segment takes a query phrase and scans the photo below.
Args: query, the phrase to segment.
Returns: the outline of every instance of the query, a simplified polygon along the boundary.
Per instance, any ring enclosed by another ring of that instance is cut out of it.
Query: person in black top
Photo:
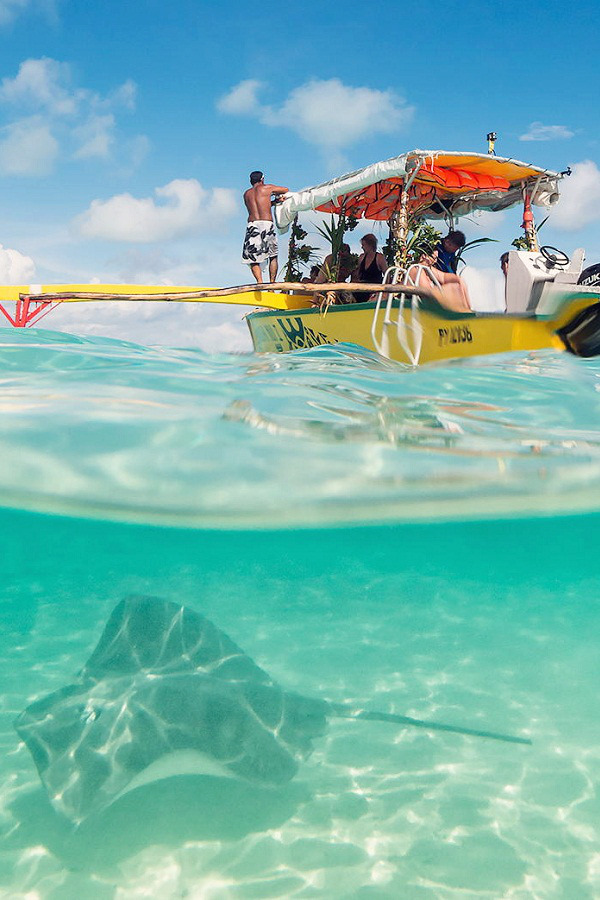
[[[351,280],[368,284],[382,283],[384,274],[388,267],[387,261],[382,253],[377,250],[378,241],[374,234],[370,233],[364,236],[361,240],[361,245],[363,252],[359,258],[358,265],[352,275]],[[363,292],[356,292],[354,296],[357,302],[367,302],[373,296]]]

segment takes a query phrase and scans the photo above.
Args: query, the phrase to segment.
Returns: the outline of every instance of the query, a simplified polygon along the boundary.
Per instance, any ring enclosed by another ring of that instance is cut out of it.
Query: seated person
[[[309,276],[306,276],[301,279],[302,283],[316,283],[316,282],[321,270],[321,265],[314,265],[310,267],[310,272]]]
[[[437,259],[434,267],[443,272],[457,274],[457,269],[458,261],[456,257],[456,253],[465,246],[466,240],[463,231],[449,231],[449,233],[441,240],[437,246]]]
[[[340,255],[338,274],[337,280],[341,282],[347,280],[351,273],[353,262],[349,244],[343,242]],[[325,259],[320,269],[319,273],[313,282],[319,284],[328,282],[333,260],[333,254],[329,254]]]
[[[387,261],[383,254],[377,250],[378,241],[374,234],[368,233],[361,240],[362,253],[359,258],[358,265],[352,274],[351,280],[358,282],[369,284],[382,283],[384,274],[388,267]],[[365,302],[374,297],[364,292],[355,292],[354,297],[357,302]]]
[[[426,288],[443,307],[458,312],[468,312],[472,310],[467,288],[462,279],[454,273],[442,271],[437,268],[438,250],[436,249],[430,254],[424,254],[419,260],[419,265],[430,268],[431,274],[426,268],[418,269],[416,265],[411,265],[407,271],[407,276],[415,282],[416,286]]]

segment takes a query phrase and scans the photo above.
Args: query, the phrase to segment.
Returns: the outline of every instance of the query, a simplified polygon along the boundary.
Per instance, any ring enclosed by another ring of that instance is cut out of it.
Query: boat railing
[[[415,366],[419,364],[423,338],[423,327],[420,320],[419,309],[420,300],[417,294],[400,292],[397,294],[378,292],[371,328],[371,335],[375,348],[380,355],[390,358],[389,335],[389,327],[395,327],[398,342],[410,363]],[[395,284],[401,282],[405,285],[419,287],[424,272],[435,287],[440,287],[438,279],[429,267],[419,263],[406,268],[399,266],[390,266],[384,274],[383,284]],[[385,305],[381,331],[381,339],[377,338],[377,326],[385,299]],[[394,297],[398,300],[397,311],[397,319],[393,319]]]

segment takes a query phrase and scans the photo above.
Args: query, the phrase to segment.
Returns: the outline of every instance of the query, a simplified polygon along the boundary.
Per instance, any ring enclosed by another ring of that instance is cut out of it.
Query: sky
[[[109,282],[198,286],[240,284],[251,280],[240,259],[245,220],[242,197],[251,169],[263,169],[268,180],[295,190],[414,148],[487,151],[486,132],[498,132],[497,153],[560,171],[570,166],[574,174],[563,182],[562,198],[541,233],[542,240],[568,252],[585,246],[588,264],[600,261],[599,24],[597,4],[546,2],[423,2],[336,3],[308,0],[294,4],[207,3],[200,0],[106,0],[82,3],[72,0],[0,0],[0,180],[1,186],[0,283]],[[251,348],[240,308],[193,304],[144,307],[68,304],[49,314],[45,327],[216,351]],[[471,252],[471,282],[491,296],[498,292],[498,256],[521,231],[517,209],[460,222],[469,239],[486,236],[497,240]],[[302,221],[313,244],[319,215],[306,213]],[[352,234],[355,247],[370,225]]]

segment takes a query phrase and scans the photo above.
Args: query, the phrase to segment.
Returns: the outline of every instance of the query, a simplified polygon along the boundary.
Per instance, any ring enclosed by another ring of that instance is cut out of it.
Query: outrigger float
[[[299,213],[311,210],[388,223],[396,246],[394,264],[386,271],[383,284],[309,284],[288,282],[215,289],[147,287],[131,285],[55,285],[0,288],[0,300],[16,302],[13,314],[1,302],[0,311],[16,327],[30,326],[61,302],[124,300],[199,302],[216,302],[261,308],[245,315],[256,352],[283,352],[342,342],[353,343],[403,363],[416,364],[485,354],[553,348],[588,357],[600,354],[600,265],[583,270],[584,250],[575,250],[571,258],[556,248],[539,245],[532,207],[550,209],[559,199],[559,181],[570,172],[558,173],[494,155],[492,146],[487,154],[416,150],[301,191],[288,193],[275,208],[276,225],[284,233]],[[432,291],[436,270],[421,264],[407,265],[406,249],[410,222],[417,220],[444,220],[452,228],[456,219],[479,210],[498,212],[523,203],[523,226],[528,250],[510,250],[505,290],[506,312],[490,313],[457,311],[444,304],[443,291]],[[368,302],[323,304],[323,299],[351,291],[370,294]]]

